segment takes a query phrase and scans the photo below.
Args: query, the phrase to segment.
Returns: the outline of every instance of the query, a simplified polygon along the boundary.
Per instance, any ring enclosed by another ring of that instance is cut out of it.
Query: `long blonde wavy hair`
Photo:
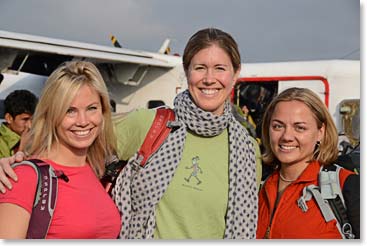
[[[96,90],[100,97],[102,108],[103,120],[100,132],[95,140],[89,148],[87,152],[87,160],[99,178],[104,173],[105,167],[105,161],[110,158],[116,149],[116,138],[114,133],[111,115],[110,102],[107,88],[103,79],[100,73],[95,65],[89,62],[83,61],[72,61],[64,63],[60,66],[49,76],[41,95],[33,117],[32,128],[30,134],[30,141],[26,147],[27,154],[46,158],[50,152],[51,148],[55,143],[59,143],[59,138],[56,129],[61,123],[65,116],[67,111],[78,91],[84,84]]]

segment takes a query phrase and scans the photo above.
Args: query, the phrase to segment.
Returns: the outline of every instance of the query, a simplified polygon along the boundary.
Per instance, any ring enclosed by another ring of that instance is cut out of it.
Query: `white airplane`
[[[169,95],[176,92],[176,87],[180,87],[184,80],[184,75],[182,69],[180,69],[181,59],[175,56],[162,54],[168,44],[167,40],[161,48],[161,53],[155,53],[140,51],[82,43],[23,34],[0,31],[0,70],[4,77],[4,82],[9,81],[6,85],[1,85],[0,92],[0,98],[4,98],[11,91],[16,88],[21,81],[15,84],[13,82],[18,78],[23,78],[22,86],[27,87],[26,83],[36,87],[35,90],[42,86],[45,80],[40,77],[29,77],[27,82],[22,72],[30,73],[41,76],[47,76],[60,64],[65,61],[72,60],[87,60],[96,64],[99,68],[108,86],[111,93],[111,97],[116,103],[116,108],[118,112],[125,112],[137,107],[146,107],[148,100],[158,100],[169,101],[165,95]],[[176,80],[180,77],[180,81]],[[173,91],[169,91],[173,87]]]
[[[182,66],[182,57],[169,55],[165,52],[169,46],[169,40],[165,41],[157,53],[127,49],[119,47],[111,47],[16,33],[0,31],[0,71],[4,78],[0,85],[0,99],[4,99],[13,90],[23,88],[28,89],[39,95],[47,76],[62,62],[72,60],[86,60],[95,63],[100,70],[108,86],[111,98],[116,102],[116,113],[127,112],[140,107],[146,107],[162,102],[169,106],[173,106],[173,99],[179,92],[187,88],[185,76]],[[293,86],[310,88],[318,94],[328,107],[335,121],[340,135],[344,135],[353,146],[359,143],[359,112],[360,90],[360,61],[352,60],[323,60],[319,61],[309,61],[258,63],[242,64],[241,74],[232,93],[232,101],[240,106],[247,104],[254,116],[256,122],[258,123],[266,106],[273,97],[285,89]],[[253,103],[250,99],[257,99]]]

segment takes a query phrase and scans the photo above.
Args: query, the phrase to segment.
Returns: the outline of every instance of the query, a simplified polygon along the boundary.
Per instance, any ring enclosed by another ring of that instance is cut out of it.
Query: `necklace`
[[[292,180],[284,178],[281,173],[280,171],[279,173],[280,179],[285,182],[293,182],[297,179]]]

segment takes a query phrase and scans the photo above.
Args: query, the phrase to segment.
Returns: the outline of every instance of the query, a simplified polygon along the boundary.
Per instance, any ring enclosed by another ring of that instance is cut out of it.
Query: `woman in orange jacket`
[[[274,167],[274,171],[264,183],[259,194],[259,211],[257,233],[257,238],[300,239],[342,238],[335,219],[326,222],[316,200],[312,198],[305,202],[307,209],[302,208],[297,202],[304,193],[304,187],[311,185],[319,185],[318,176],[323,166],[331,165],[336,160],[338,153],[338,137],[335,125],[326,107],[317,95],[310,90],[301,88],[291,88],[283,92],[269,104],[263,119],[262,138],[264,149],[263,162]],[[359,239],[359,176],[348,170],[342,168],[339,174],[340,184],[347,209],[348,219],[352,225],[355,236]]]

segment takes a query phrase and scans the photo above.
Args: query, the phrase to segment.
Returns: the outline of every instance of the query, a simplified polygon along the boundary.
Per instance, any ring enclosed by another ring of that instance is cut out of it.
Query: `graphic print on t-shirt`
[[[187,183],[191,183],[190,182],[193,177],[196,181],[196,185],[199,185],[203,182],[199,179],[198,175],[199,173],[202,174],[203,172],[201,168],[199,166],[199,160],[200,160],[198,156],[196,156],[192,158],[192,165],[190,166],[186,166],[185,169],[187,169],[191,170],[191,172],[187,178],[184,178],[184,179]]]

